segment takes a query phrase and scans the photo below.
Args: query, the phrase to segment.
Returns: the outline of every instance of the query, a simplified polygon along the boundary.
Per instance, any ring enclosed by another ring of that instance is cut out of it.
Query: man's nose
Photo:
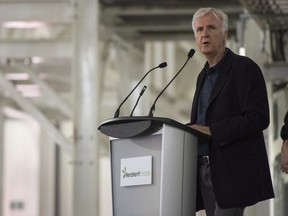
[[[209,32],[208,28],[204,28],[202,32],[202,36],[206,36],[210,33]]]

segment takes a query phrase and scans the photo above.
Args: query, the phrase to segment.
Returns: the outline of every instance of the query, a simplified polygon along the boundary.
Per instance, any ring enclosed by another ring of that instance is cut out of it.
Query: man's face
[[[195,33],[196,43],[200,51],[205,55],[217,55],[218,52],[222,52],[223,48],[225,48],[225,41],[227,38],[227,32],[223,33],[222,26],[222,20],[218,18],[213,13],[209,13],[205,15],[205,16],[197,18],[195,21]]]

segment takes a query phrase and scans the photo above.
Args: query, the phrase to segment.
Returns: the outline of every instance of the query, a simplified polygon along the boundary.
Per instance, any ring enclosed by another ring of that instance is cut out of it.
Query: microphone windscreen
[[[159,64],[159,67],[162,68],[166,67],[167,65],[167,63],[165,62],[161,62],[163,63]]]
[[[191,49],[188,54],[188,58],[190,58],[194,55],[195,51],[194,49]]]

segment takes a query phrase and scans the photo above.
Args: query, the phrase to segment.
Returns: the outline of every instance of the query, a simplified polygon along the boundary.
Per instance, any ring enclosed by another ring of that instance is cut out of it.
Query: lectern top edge
[[[189,127],[188,126],[176,121],[169,118],[157,117],[137,116],[129,117],[119,117],[106,120],[99,125],[98,129],[102,133],[108,136],[118,138],[126,138],[140,136],[148,135],[158,131],[164,125],[162,124],[167,124],[181,129],[190,133],[201,139],[209,140],[210,136]]]

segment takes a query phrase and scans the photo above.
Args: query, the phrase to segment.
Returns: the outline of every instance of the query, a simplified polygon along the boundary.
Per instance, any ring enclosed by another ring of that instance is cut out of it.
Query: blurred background
[[[246,209],[245,216],[288,216],[288,175],[282,174],[279,170],[281,141],[279,134],[288,105],[288,0],[91,0],[0,0],[0,187],[0,215],[5,216],[112,216],[110,163],[109,162],[109,138],[99,132],[98,127],[102,122],[113,117],[118,106],[147,71],[165,61],[169,66],[153,72],[146,78],[121,108],[119,116],[129,116],[142,88],[146,84],[147,89],[134,112],[135,116],[146,116],[156,97],[183,65],[191,48],[197,51],[178,77],[158,100],[154,116],[170,118],[184,124],[189,122],[191,105],[197,76],[206,61],[195,45],[191,24],[193,14],[200,7],[218,7],[229,15],[229,39],[226,46],[237,53],[250,57],[261,67],[266,81],[270,105],[270,126],[265,132],[266,144],[276,197]],[[204,216],[204,211],[196,214]]]

